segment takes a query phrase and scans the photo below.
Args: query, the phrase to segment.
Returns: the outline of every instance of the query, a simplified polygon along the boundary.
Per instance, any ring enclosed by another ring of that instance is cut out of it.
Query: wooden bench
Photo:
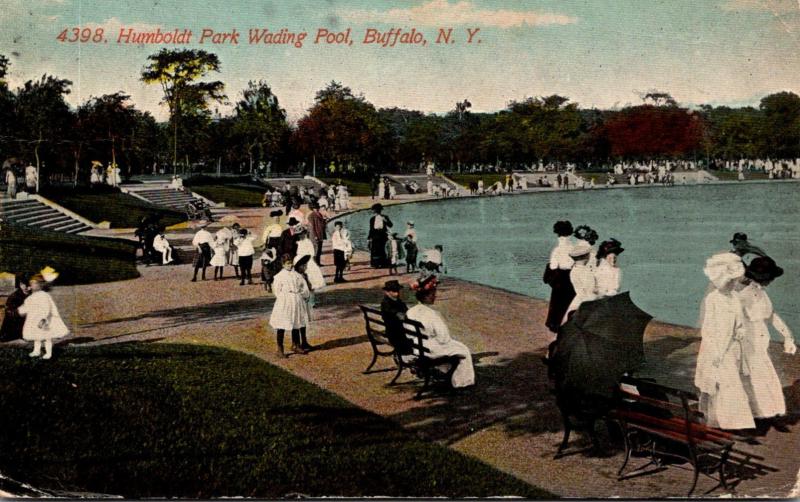
[[[665,467],[664,459],[675,459],[690,463],[694,471],[693,481],[687,496],[693,493],[701,473],[714,479],[727,491],[726,468],[737,439],[733,434],[705,425],[703,414],[697,410],[698,397],[693,393],[660,385],[656,383],[625,376],[620,387],[620,398],[616,406],[609,412],[609,417],[620,426],[625,448],[624,462],[618,472],[618,479],[622,480],[651,472],[645,469],[653,465],[657,471]],[[645,454],[649,459],[648,463],[626,474],[625,470],[633,454]]]
[[[392,357],[397,368],[397,372],[389,385],[395,383],[405,368],[425,382],[415,396],[419,400],[434,382],[446,383],[449,387],[453,373],[464,356],[458,356],[430,357],[430,351],[423,343],[429,337],[423,333],[423,327],[419,322],[412,320],[404,320],[403,325],[403,334],[409,339],[411,346],[411,354],[400,354],[392,344],[385,332],[386,327],[380,309],[373,306],[360,305],[365,321],[367,336],[373,351],[372,360],[364,373],[368,373],[379,357]]]

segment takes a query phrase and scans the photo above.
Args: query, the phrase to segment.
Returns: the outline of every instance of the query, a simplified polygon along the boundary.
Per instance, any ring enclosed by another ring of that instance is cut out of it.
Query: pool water
[[[442,243],[449,275],[544,299],[549,298],[550,289],[540,278],[556,240],[551,227],[556,220],[568,219],[576,226],[586,223],[598,232],[601,241],[610,237],[620,240],[625,250],[619,261],[623,272],[622,290],[629,290],[634,302],[659,320],[682,325],[697,326],[700,303],[709,284],[702,271],[705,260],[713,253],[730,249],[729,241],[735,232],[746,232],[751,242],[765,250],[786,272],[767,288],[775,308],[796,335],[800,334],[800,289],[796,280],[800,267],[798,249],[800,239],[798,183],[760,183],[695,186],[660,187],[540,193],[488,198],[453,199],[387,207],[384,212],[394,223],[394,230],[403,236],[407,220],[415,221],[421,251]],[[343,217],[357,247],[365,248],[370,210]]]

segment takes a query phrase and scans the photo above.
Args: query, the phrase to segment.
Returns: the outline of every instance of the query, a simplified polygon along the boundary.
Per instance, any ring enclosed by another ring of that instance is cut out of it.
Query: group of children
[[[413,273],[419,271],[421,279],[433,273],[440,273],[444,271],[443,256],[443,245],[437,245],[432,249],[425,250],[421,261],[417,262],[419,251],[417,235],[413,221],[408,221],[404,237],[400,238],[398,232],[392,232],[386,244],[386,253],[389,263],[389,275],[398,275],[398,266],[405,262],[406,268],[406,273]]]

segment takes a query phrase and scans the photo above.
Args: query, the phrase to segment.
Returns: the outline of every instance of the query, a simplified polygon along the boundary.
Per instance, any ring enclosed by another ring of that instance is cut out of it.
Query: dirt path
[[[562,496],[581,497],[683,497],[691,481],[691,472],[675,469],[618,482],[615,475],[622,462],[621,451],[602,458],[576,454],[553,461],[553,455],[561,437],[561,423],[541,359],[552,336],[543,327],[547,303],[529,297],[445,277],[436,306],[446,317],[454,337],[471,348],[476,365],[477,387],[459,395],[412,400],[418,385],[406,374],[395,387],[386,386],[393,375],[391,360],[382,359],[371,374],[362,373],[372,357],[358,303],[379,303],[385,272],[370,269],[365,253],[356,253],[346,284],[331,285],[319,295],[309,339],[319,349],[307,355],[278,359],[273,334],[266,324],[274,300],[260,285],[242,286],[234,279],[191,283],[191,266],[141,267],[142,277],[131,281],[55,289],[56,300],[73,329],[72,345],[151,341],[216,345],[250,353],[338,394],[357,405],[387,417],[429,439],[443,443]],[[690,389],[698,340],[696,330],[652,322],[646,334],[647,373],[665,384]],[[791,434],[773,431],[746,448],[764,457],[779,471],[740,482],[737,494],[753,496],[785,496],[797,480],[800,424],[793,424]],[[776,345],[773,357],[784,384],[789,412],[800,413],[800,357],[784,356]],[[264,210],[237,211],[246,227],[255,228],[262,222]],[[333,274],[332,257],[327,247],[323,257],[324,272],[329,281]],[[695,493],[699,495],[716,485],[711,479],[702,479]],[[410,283],[412,276],[400,276],[401,282]],[[583,440],[579,435],[572,443],[580,444]]]

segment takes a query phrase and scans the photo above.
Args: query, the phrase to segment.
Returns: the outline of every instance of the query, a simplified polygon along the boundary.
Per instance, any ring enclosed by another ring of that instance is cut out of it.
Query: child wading
[[[391,237],[386,244],[386,253],[389,263],[389,271],[390,275],[396,275],[398,272],[398,265],[405,257],[405,251],[401,241],[400,240],[397,233],[391,233]]]

